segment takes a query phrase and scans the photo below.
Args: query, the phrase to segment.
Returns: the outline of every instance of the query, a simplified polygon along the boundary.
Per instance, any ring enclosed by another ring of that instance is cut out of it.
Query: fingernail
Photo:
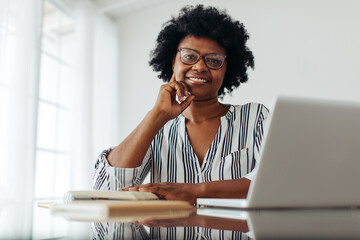
[[[186,95],[189,96],[191,95],[191,92],[187,91],[186,90]]]

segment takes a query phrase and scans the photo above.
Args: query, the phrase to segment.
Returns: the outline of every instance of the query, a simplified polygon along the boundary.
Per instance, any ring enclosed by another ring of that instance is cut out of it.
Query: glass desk
[[[315,209],[281,210],[261,210],[243,211],[239,210],[210,208],[206,209],[195,209],[191,211],[170,211],[166,213],[143,214],[128,216],[114,217],[110,219],[93,219],[71,214],[63,215],[52,215],[48,209],[37,207],[37,203],[32,202],[28,203],[14,203],[0,204],[0,239],[360,239],[360,209]]]

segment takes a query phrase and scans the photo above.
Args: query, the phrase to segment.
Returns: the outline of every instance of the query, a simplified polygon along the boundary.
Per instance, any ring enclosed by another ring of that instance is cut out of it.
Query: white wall
[[[100,15],[94,23],[93,68],[93,107],[92,118],[93,122],[92,129],[94,138],[92,139],[93,143],[93,156],[97,157],[104,148],[111,146],[111,144],[119,140],[119,127],[118,122],[120,118],[119,107],[119,86],[121,79],[116,81],[119,77],[119,72],[118,68],[119,64],[119,52],[118,47],[119,35],[115,25],[112,21]]]
[[[236,104],[240,104],[251,101],[264,103],[272,109],[275,98],[280,94],[342,100],[360,101],[360,95],[358,91],[360,84],[360,16],[357,12],[360,8],[360,1],[354,0],[338,1],[334,0],[223,0],[191,1],[170,1],[162,5],[158,5],[121,18],[117,21],[120,33],[120,64],[119,68],[120,76],[120,89],[119,94],[121,102],[120,107],[120,138],[124,138],[140,121],[155,101],[159,87],[162,83],[148,65],[150,50],[154,49],[156,37],[163,23],[169,19],[171,15],[177,15],[180,8],[187,4],[193,4],[202,3],[228,9],[229,14],[235,19],[244,23],[250,35],[249,45],[255,56],[255,71],[250,71],[249,81],[233,92],[232,96],[226,96],[224,102]]]

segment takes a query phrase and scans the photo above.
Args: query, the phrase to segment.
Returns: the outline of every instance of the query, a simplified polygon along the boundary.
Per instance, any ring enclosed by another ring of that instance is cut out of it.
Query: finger
[[[184,93],[186,97],[190,96],[191,94],[190,90],[187,84],[183,81],[179,82],[181,83],[184,89]]]
[[[152,187],[154,187],[158,185],[157,183],[149,183],[145,184],[138,185],[131,187],[132,186],[128,187],[130,190],[131,192],[133,188],[134,189],[136,190],[134,191],[139,191],[140,188],[143,189],[145,188],[148,189]]]
[[[158,196],[160,200],[161,199],[166,199],[166,191],[162,189],[159,185],[155,185],[157,186],[145,186],[139,187],[138,191],[141,192],[150,192]]]
[[[174,72],[169,82],[175,82],[176,81],[175,76]]]
[[[138,191],[143,192],[150,192],[157,193],[158,190],[159,192],[160,187],[158,186],[140,186],[138,189]]]
[[[183,112],[191,103],[195,97],[194,95],[190,95],[192,96],[188,96],[184,101],[180,103],[180,105],[182,109]]]
[[[183,79],[175,79],[175,76],[173,75],[176,82],[179,83],[182,88],[182,96],[179,96],[179,98],[180,102],[184,101],[186,98],[187,97],[191,95],[191,93],[188,86],[184,81]]]
[[[167,197],[166,197],[169,193],[167,189],[164,187],[160,185],[155,185],[157,186],[145,187],[147,186],[141,187],[140,187],[138,191],[141,192],[149,192],[153,193],[159,197],[161,199],[167,199]]]
[[[139,191],[139,186],[130,186],[132,187],[128,187],[128,191]]]
[[[176,92],[176,94],[181,102],[181,100],[182,100],[185,95],[184,93],[184,89],[183,85],[178,82],[173,82],[168,85],[173,88]]]
[[[181,102],[185,100],[185,90],[183,84],[180,82],[176,82],[178,86],[180,89],[180,95],[178,95],[179,99]]]
[[[151,192],[151,190],[153,190],[157,189],[159,184],[155,183],[146,183],[148,184],[143,184],[136,187],[138,187],[138,191]]]

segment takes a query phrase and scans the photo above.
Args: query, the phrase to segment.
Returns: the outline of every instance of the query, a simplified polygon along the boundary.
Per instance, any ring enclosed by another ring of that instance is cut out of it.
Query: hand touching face
[[[166,122],[176,117],[184,111],[190,104],[195,97],[191,94],[187,85],[183,82],[175,80],[175,76],[173,75],[169,83],[162,85],[158,95],[158,97],[153,110],[155,110],[159,117],[163,117],[165,122]],[[180,102],[176,101],[176,96],[177,96]]]

